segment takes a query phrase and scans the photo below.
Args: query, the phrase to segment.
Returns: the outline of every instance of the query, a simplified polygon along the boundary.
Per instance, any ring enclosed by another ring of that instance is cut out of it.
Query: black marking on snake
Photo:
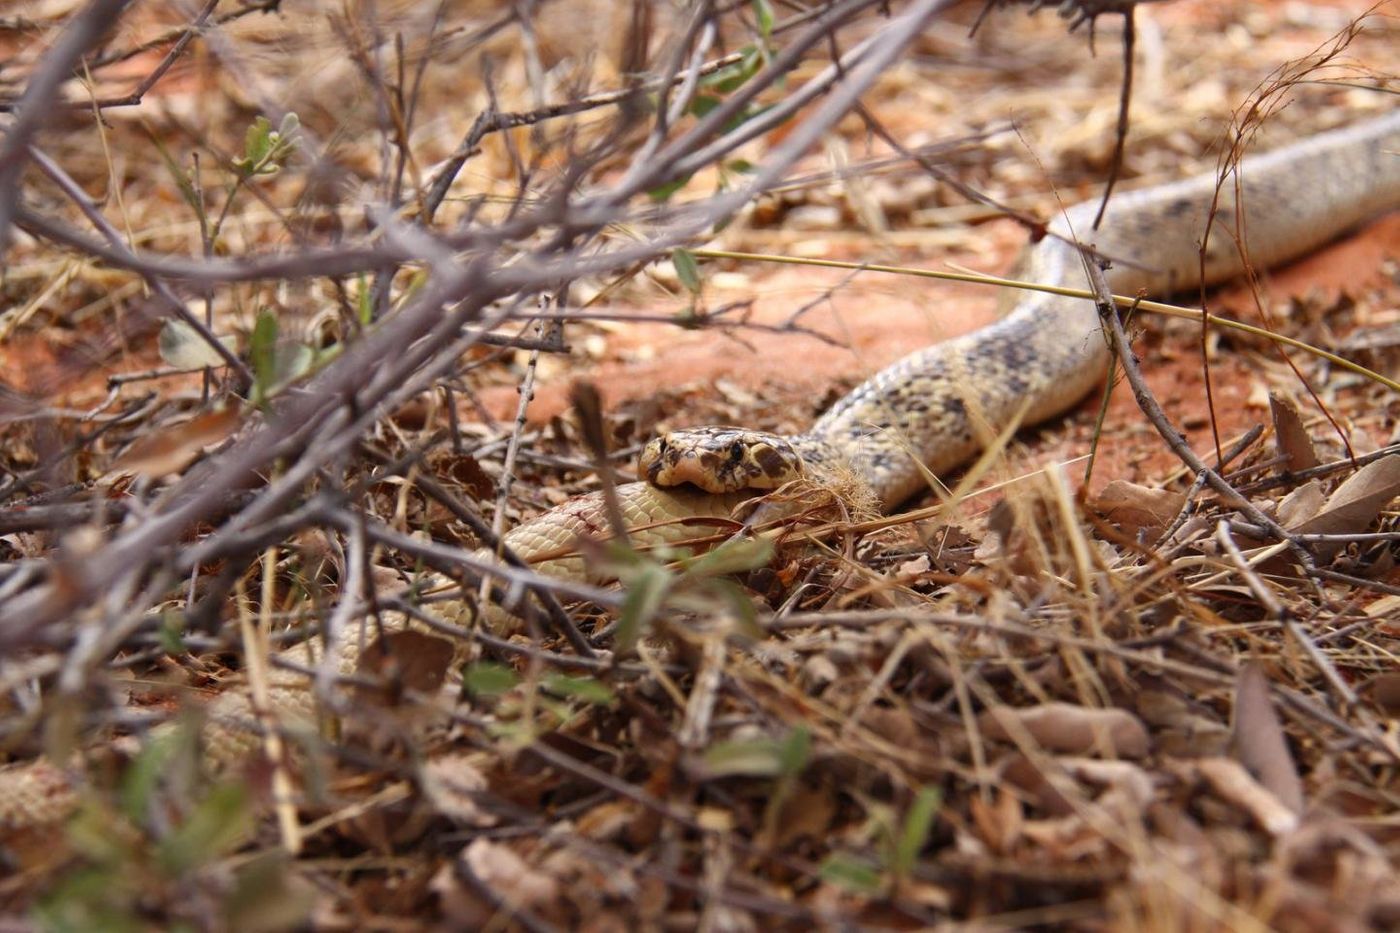
[[[757,451],[755,459],[766,476],[773,477],[778,477],[784,472],[785,462],[781,455],[775,450],[767,446],[763,446]]]
[[[1188,213],[1193,209],[1193,202],[1189,199],[1177,199],[1164,206],[1163,212],[1167,217],[1178,218]]]

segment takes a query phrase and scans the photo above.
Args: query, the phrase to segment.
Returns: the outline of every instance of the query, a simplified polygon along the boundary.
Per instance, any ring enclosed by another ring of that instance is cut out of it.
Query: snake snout
[[[803,475],[804,465],[801,457],[791,443],[781,436],[727,426],[713,426],[670,432],[648,442],[639,459],[638,474],[640,479],[655,486],[672,487],[688,484],[714,494],[751,490],[773,489]]]

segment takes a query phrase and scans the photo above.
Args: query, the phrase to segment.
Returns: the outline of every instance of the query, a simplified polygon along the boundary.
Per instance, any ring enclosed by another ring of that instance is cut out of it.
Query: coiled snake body
[[[842,464],[865,481],[886,508],[899,504],[925,484],[918,462],[935,473],[958,465],[978,450],[982,440],[1019,416],[1023,425],[1043,420],[1070,408],[1104,377],[1107,352],[1093,302],[1031,291],[1007,317],[974,333],[920,350],[880,372],[836,403],[806,434],[784,438],[728,427],[675,432],[650,444],[639,467],[645,480],[616,490],[635,545],[675,543],[694,534],[694,520],[725,519],[741,500],[810,470],[820,474]],[[1051,226],[1052,234],[1029,251],[1020,277],[1044,284],[1084,287],[1082,254],[1070,242],[1077,237],[1114,261],[1106,276],[1114,292],[1160,294],[1229,277],[1243,268],[1235,241],[1236,201],[1229,183],[1221,191],[1203,270],[1198,248],[1217,185],[1210,175],[1114,196],[1101,230],[1089,229],[1097,204],[1076,206]],[[1249,262],[1261,268],[1305,253],[1370,216],[1400,206],[1400,115],[1400,109],[1372,121],[1316,136],[1242,163]],[[584,495],[511,531],[506,546],[548,575],[578,578],[585,574],[581,558],[566,556],[578,535],[596,535],[608,529],[602,498]],[[11,833],[53,823],[71,810],[77,795],[69,772],[52,764],[32,763],[0,771],[0,840]],[[244,728],[253,717],[245,694],[230,690],[211,704],[206,742],[212,762],[227,766],[255,749],[259,741]],[[264,713],[283,723],[296,719],[315,722],[316,702],[304,676],[274,669]],[[342,673],[355,671],[357,639],[345,638],[338,660]]]

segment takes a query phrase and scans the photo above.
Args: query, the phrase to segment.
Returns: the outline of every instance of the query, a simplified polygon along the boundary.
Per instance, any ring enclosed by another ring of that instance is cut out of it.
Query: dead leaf
[[[428,694],[435,693],[444,681],[454,653],[450,640],[416,631],[397,631],[387,633],[369,645],[361,655],[356,673],[398,688],[409,689]],[[370,694],[374,691],[360,690],[358,695]]]
[[[1314,480],[1294,489],[1280,501],[1277,510],[1278,522],[1285,527],[1302,523],[1316,516],[1323,506],[1326,499],[1321,482]]]
[[[1236,684],[1232,744],[1233,754],[1282,804],[1295,813],[1302,813],[1305,803],[1303,787],[1273,703],[1262,667],[1248,662],[1241,671]]]
[[[1286,806],[1269,790],[1253,778],[1238,761],[1225,758],[1210,758],[1197,761],[1195,765],[1198,772],[1221,798],[1245,811],[1264,830],[1274,837],[1285,835],[1297,827],[1299,816]]]
[[[221,443],[235,432],[242,420],[242,411],[234,405],[220,410],[204,413],[178,425],[159,430],[136,441],[115,461],[107,475],[111,477],[118,474],[135,473],[151,479],[158,479],[183,470],[207,449]]]
[[[812,787],[799,783],[788,797],[784,800],[773,829],[774,833],[771,843],[775,850],[784,850],[803,838],[820,841],[829,838],[832,831],[832,825],[840,808],[836,793],[831,787],[824,785]]]
[[[1136,716],[1122,709],[1094,709],[1063,703],[1048,703],[1036,707],[1024,708],[1001,706],[987,710],[978,717],[979,727],[988,738],[1010,741],[1024,732],[1046,751],[1076,755],[1095,754],[1107,757],[1142,758],[1150,752],[1150,738],[1144,725]]]
[[[611,842],[622,838],[624,834],[636,820],[638,815],[638,805],[633,801],[624,799],[604,801],[580,814],[576,821],[576,830],[582,838],[597,842]]]
[[[515,906],[528,908],[558,895],[558,887],[555,879],[534,870],[512,849],[505,845],[484,839],[477,839],[470,844],[461,857],[471,870],[489,889]]]
[[[914,580],[931,569],[930,559],[927,554],[923,554],[901,563],[896,568],[896,577],[902,580]]]
[[[549,875],[531,868],[521,857],[505,844],[485,839],[476,839],[459,854],[456,864],[446,863],[433,878],[429,888],[438,896],[443,917],[451,929],[481,929],[500,919],[500,904],[504,903],[517,910],[533,911],[547,905],[559,896],[559,883]],[[483,893],[489,891],[489,898]]]
[[[979,836],[993,852],[999,855],[1006,855],[1013,851],[1020,837],[1024,822],[1021,806],[1015,795],[1003,788],[995,794],[994,802],[988,804],[979,796],[973,795],[968,799],[969,810]]]
[[[497,817],[481,808],[476,798],[489,788],[485,775],[474,765],[471,754],[449,753],[429,757],[420,770],[419,781],[426,799],[436,812],[461,825],[473,827],[487,827],[497,825]]]
[[[962,528],[956,525],[942,525],[926,528],[921,524],[915,524],[915,530],[928,551],[933,568],[947,574],[962,575],[972,566],[974,552],[977,541]]]
[[[434,475],[451,479],[458,487],[475,501],[484,501],[494,496],[496,488],[494,481],[475,458],[466,454],[453,454],[446,457],[432,459]]]
[[[1400,634],[1400,595],[1391,594],[1382,596],[1367,605],[1364,610],[1366,615],[1377,620],[1375,629],[1383,634],[1392,635]]]
[[[1143,674],[1138,680],[1138,689],[1134,710],[1152,729],[1154,747],[1158,753],[1178,757],[1198,758],[1226,754],[1230,734],[1226,723],[1217,717],[1213,708],[1201,702],[1174,683]]]
[[[1393,716],[1400,714],[1400,672],[1386,672],[1378,675],[1368,683],[1368,691],[1374,703],[1389,714]]]
[[[1152,802],[1154,795],[1154,784],[1152,776],[1138,765],[1124,761],[1107,761],[1083,758],[1063,757],[1056,760],[1057,764],[1078,781],[1106,788],[1117,793],[1132,812],[1141,812]]]
[[[1186,497],[1181,493],[1144,486],[1121,480],[1114,480],[1106,485],[1099,495],[1090,500],[1089,504],[1092,509],[1130,535],[1134,535],[1143,530],[1159,531],[1174,521],[1186,504]]]
[[[1275,441],[1280,453],[1283,457],[1288,471],[1296,472],[1314,467],[1320,463],[1320,459],[1295,404],[1289,399],[1272,392],[1268,395],[1275,432]]]
[[[1370,529],[1377,516],[1400,492],[1400,455],[1392,455],[1365,465],[1339,486],[1327,499],[1321,510],[1312,518],[1286,527],[1289,531],[1300,534],[1336,534],[1363,533]],[[1342,545],[1318,545],[1317,551],[1323,555],[1336,552]]]
[[[181,319],[171,318],[163,324],[158,340],[160,357],[169,365],[178,369],[193,370],[205,367],[221,367],[227,365],[226,360],[193,327]],[[232,335],[218,335],[217,339],[228,350],[237,352],[237,339]]]

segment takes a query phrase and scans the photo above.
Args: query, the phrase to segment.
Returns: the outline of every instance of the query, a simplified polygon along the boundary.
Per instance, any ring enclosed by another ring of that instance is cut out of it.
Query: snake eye
[[[744,448],[742,442],[736,440],[731,445],[729,451],[729,456],[731,461],[737,462],[743,458]]]

